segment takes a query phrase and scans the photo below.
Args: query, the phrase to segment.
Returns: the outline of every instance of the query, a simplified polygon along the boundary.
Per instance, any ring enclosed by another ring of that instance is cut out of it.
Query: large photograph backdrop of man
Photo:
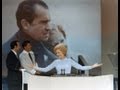
[[[7,70],[5,60],[6,60],[6,56],[10,49],[9,45],[12,40],[16,40],[17,39],[21,44],[24,40],[28,40],[30,41],[32,45],[32,49],[35,53],[36,61],[40,67],[45,67],[52,62],[57,58],[55,54],[53,52],[53,47],[59,43],[66,43],[68,47],[68,57],[71,57],[77,61],[78,61],[78,55],[82,55],[85,59],[86,62],[90,65],[101,62],[101,27],[100,0],[24,0],[2,0],[2,52],[2,77],[6,77],[7,75]]]

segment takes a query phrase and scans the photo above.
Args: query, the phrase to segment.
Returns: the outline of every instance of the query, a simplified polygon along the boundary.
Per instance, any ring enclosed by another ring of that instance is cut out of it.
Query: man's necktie
[[[33,60],[30,53],[28,53],[29,56],[33,64]]]

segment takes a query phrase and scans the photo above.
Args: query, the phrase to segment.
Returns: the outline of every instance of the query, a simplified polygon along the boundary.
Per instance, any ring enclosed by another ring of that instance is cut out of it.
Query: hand
[[[28,67],[33,68],[35,67],[35,64],[29,64]]]
[[[95,63],[95,64],[91,66],[94,68],[99,67],[103,65],[101,62],[101,64]]]

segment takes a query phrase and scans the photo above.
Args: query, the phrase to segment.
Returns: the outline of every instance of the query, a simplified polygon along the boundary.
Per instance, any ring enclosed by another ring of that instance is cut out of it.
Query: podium
[[[113,90],[113,75],[109,75],[95,76],[76,76],[78,75],[74,76],[56,76],[58,75],[54,76],[44,76],[32,75],[27,72],[24,70],[22,71],[23,77],[23,86],[22,90]],[[25,89],[24,85],[27,85],[27,88]]]

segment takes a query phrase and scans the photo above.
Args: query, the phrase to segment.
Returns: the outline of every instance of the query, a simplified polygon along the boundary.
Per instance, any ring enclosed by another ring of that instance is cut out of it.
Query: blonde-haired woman
[[[54,68],[56,68],[57,74],[64,74],[62,73],[67,74],[71,74],[71,67],[73,67],[79,70],[89,70],[100,66],[103,64],[97,64],[97,63],[91,66],[82,66],[76,62],[71,59],[72,58],[68,58],[66,57],[67,51],[67,46],[65,44],[61,43],[59,44],[54,47],[54,51],[56,55],[57,55],[59,59],[54,60],[51,64],[44,68],[39,67],[35,67],[33,68],[41,72],[47,72]]]

